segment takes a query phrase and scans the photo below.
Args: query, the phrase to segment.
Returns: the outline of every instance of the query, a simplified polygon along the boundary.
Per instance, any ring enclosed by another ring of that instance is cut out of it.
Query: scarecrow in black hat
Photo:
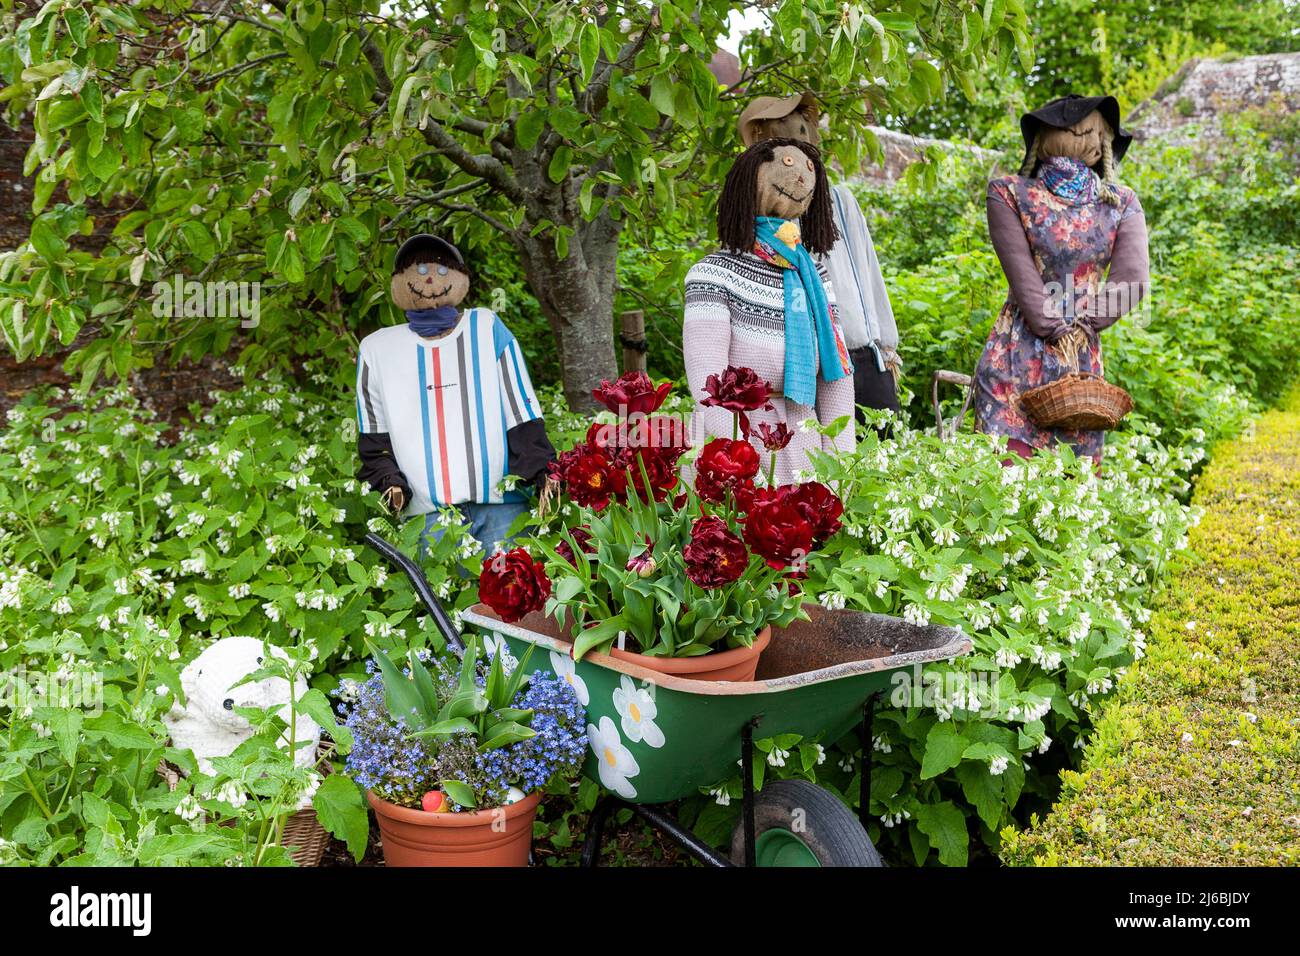
[[[1120,127],[1118,102],[1110,96],[1087,97],[1068,95],[1023,116],[1020,123],[1027,151],[1019,174],[992,180],[987,192],[987,213],[991,239],[1009,283],[1009,295],[992,329],[975,373],[977,428],[987,433],[1006,436],[1010,449],[1024,457],[1062,441],[1072,445],[1078,455],[1101,459],[1104,432],[1039,428],[1020,408],[1020,395],[1073,371],[1103,375],[1099,335],[1143,298],[1149,285],[1148,240],[1142,208],[1134,191],[1116,182],[1115,168],[1132,140]]]
[[[381,494],[392,508],[408,516],[426,514],[426,539],[439,536],[449,521],[462,520],[488,552],[505,539],[510,525],[529,505],[522,488],[542,484],[554,454],[519,344],[499,316],[486,308],[461,308],[470,286],[471,272],[459,250],[441,238],[424,234],[409,238],[396,252],[390,284],[391,300],[408,322],[378,330],[361,341],[357,383],[359,477]],[[522,481],[504,482],[508,474]]]

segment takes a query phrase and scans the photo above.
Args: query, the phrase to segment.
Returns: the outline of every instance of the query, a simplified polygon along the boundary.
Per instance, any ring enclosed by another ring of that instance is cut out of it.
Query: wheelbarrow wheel
[[[853,812],[829,791],[807,780],[772,780],[754,795],[755,838],[755,863],[761,867],[817,866],[852,867],[881,867],[883,863],[879,854]],[[743,816],[733,831],[730,854],[733,864],[745,865]]]

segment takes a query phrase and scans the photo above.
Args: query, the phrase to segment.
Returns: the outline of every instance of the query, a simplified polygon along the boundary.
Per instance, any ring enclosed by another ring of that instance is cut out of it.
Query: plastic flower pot
[[[382,839],[382,847],[386,867],[527,867],[535,818],[541,795],[537,791],[515,803],[496,808],[464,812],[432,813],[395,805],[367,791],[367,798],[376,815]]]
[[[750,646],[734,648],[691,657],[648,656],[613,648],[607,653],[614,658],[660,672],[687,679],[706,681],[727,681],[748,682],[754,679],[760,656],[771,640],[771,626],[765,626],[758,634]]]

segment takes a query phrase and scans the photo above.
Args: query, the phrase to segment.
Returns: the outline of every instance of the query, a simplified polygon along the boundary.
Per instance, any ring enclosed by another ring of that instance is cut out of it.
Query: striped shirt
[[[470,502],[491,503],[521,499],[516,492],[503,493],[499,485],[506,472],[508,460],[507,433],[516,426],[543,416],[516,338],[491,310],[468,309],[452,331],[439,339],[422,339],[406,325],[387,327],[369,335],[361,342],[357,378],[357,415],[361,433],[388,433],[397,464],[413,490],[404,515],[425,514],[440,506]]]

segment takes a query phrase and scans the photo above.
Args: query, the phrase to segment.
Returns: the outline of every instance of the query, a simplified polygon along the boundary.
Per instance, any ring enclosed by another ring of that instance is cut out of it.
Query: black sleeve
[[[393,486],[400,487],[407,502],[411,501],[411,491],[409,483],[401,471],[393,454],[391,439],[387,433],[363,433],[358,436],[358,453],[361,463],[356,477],[368,484],[374,491],[381,493]]]
[[[537,418],[520,424],[506,431],[509,452],[508,471],[532,485],[537,485],[545,475],[547,465],[556,458],[554,449],[546,433],[544,419]]]

